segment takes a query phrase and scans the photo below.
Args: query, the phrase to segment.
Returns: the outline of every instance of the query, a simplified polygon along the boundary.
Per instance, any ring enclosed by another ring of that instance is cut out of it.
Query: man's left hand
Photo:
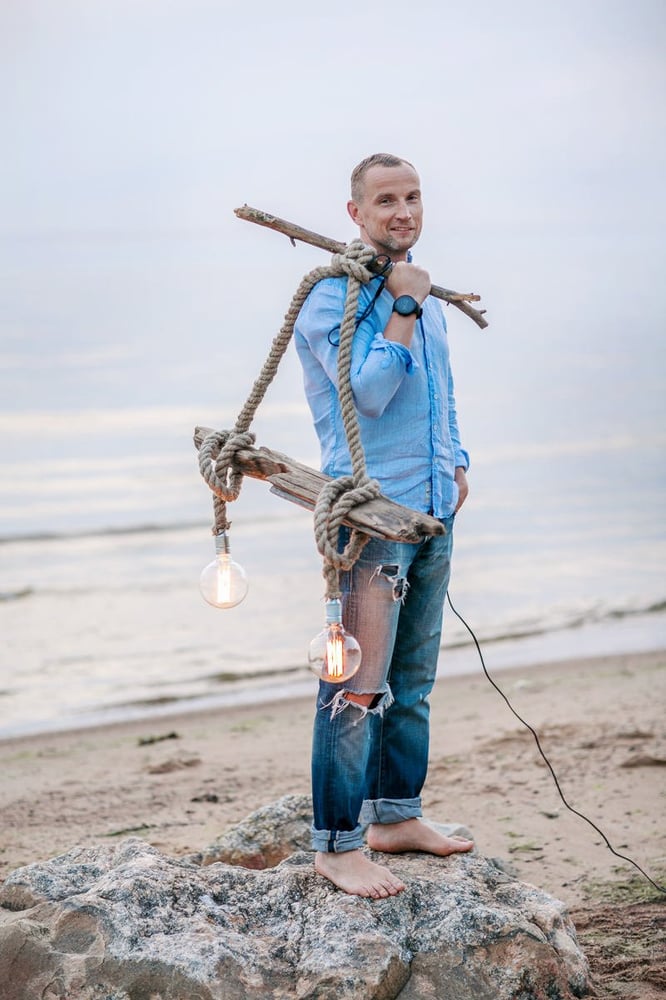
[[[455,511],[457,513],[465,501],[469,492],[469,487],[466,475],[466,470],[462,467],[456,467],[454,477],[456,484],[457,482],[459,493],[458,502]]]

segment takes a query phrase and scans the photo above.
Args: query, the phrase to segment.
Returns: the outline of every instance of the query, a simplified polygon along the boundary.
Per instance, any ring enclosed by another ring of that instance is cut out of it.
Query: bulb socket
[[[228,535],[225,529],[215,535],[215,549],[216,555],[226,554],[230,554],[230,544]]]
[[[325,619],[326,625],[335,624],[342,624],[342,610],[340,598],[326,600],[325,609],[326,618]]]

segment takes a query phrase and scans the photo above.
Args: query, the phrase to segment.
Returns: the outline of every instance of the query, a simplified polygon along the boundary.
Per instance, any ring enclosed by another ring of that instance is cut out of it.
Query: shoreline
[[[139,701],[88,709],[57,718],[43,718],[31,722],[19,721],[0,728],[0,744],[13,739],[92,729],[132,722],[156,722],[193,713],[222,711],[247,706],[261,707],[277,701],[315,697],[316,680],[305,666],[247,678],[241,676],[225,685],[222,690],[201,695],[159,698],[153,703]],[[577,650],[577,658],[591,659],[611,655],[644,655],[666,649],[666,614],[638,614],[609,621],[591,622],[523,635],[480,639],[480,647],[489,673],[504,675],[513,669],[532,670],[547,664],[560,664],[570,660],[572,647]],[[483,670],[472,639],[452,646],[444,645],[440,651],[437,683],[457,677],[482,675]]]

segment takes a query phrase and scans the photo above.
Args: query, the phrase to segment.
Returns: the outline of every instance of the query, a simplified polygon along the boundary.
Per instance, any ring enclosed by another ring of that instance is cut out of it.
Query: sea
[[[200,476],[192,437],[196,425],[231,429],[303,272],[321,262],[320,251],[288,248],[259,255],[242,236],[230,257],[212,234],[56,234],[20,237],[0,246],[4,277],[0,367],[0,738],[90,726],[128,719],[160,720],[187,709],[271,702],[315,692],[316,681],[307,668],[307,645],[323,624],[323,580],[309,512],[273,495],[266,484],[246,478],[239,499],[229,506],[232,554],[249,575],[249,595],[236,609],[214,610],[201,599],[199,572],[213,558],[212,495]],[[656,272],[618,282],[632,258],[632,247],[549,245],[536,260],[525,242],[486,244],[483,260],[460,240],[459,259],[481,285],[489,326],[482,332],[469,319],[447,308],[460,426],[471,456],[470,495],[456,522],[450,600],[474,632],[490,672],[578,657],[666,649],[664,354],[665,313]],[[319,455],[292,345],[253,422],[258,445],[266,445],[316,467]],[[482,669],[471,634],[446,605],[439,676],[477,673]],[[555,263],[566,258],[568,271],[552,285]],[[506,264],[522,260],[519,274]]]

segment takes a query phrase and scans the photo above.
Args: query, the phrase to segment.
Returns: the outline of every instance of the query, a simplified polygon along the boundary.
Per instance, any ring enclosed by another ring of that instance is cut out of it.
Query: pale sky
[[[90,392],[103,404],[93,368],[101,366],[135,406],[143,401],[131,388],[131,372],[159,354],[163,368],[143,397],[147,403],[191,402],[204,375],[190,355],[224,358],[219,329],[262,328],[261,348],[233,339],[227,353],[246,349],[252,377],[302,272],[324,260],[318,251],[293,251],[285,240],[236,220],[232,208],[246,202],[339,239],[356,235],[345,213],[350,168],[368,152],[391,151],[410,159],[421,173],[427,218],[417,255],[439,285],[481,292],[491,326],[485,334],[449,310],[452,343],[464,393],[474,396],[466,368],[512,380],[516,399],[528,389],[526,372],[535,373],[537,400],[546,375],[574,353],[577,377],[598,365],[599,343],[612,360],[630,350],[645,361],[639,402],[656,399],[655,374],[663,368],[666,139],[666,4],[661,0],[569,0],[547,5],[528,0],[360,4],[344,0],[326,6],[295,0],[270,5],[209,0],[3,0],[0,10],[0,106],[4,147],[0,163],[0,242],[5,304],[0,355],[11,381],[0,383],[4,406],[22,407],[30,386],[17,375],[22,351],[60,365],[66,357],[90,367]],[[57,273],[64,253],[79,239],[88,269]],[[45,406],[78,405],[65,378],[62,400],[45,382],[41,397]],[[109,277],[109,252],[117,240],[116,285]],[[104,243],[104,272],[95,268],[95,253]],[[184,401],[182,385],[187,372],[194,387]],[[95,313],[94,344],[88,319]]]
[[[442,217],[449,230],[510,232],[577,225],[609,233],[624,228],[655,234],[664,226],[663,178],[666,171],[666,5],[660,0],[565,0],[556,4],[475,0],[455,5],[425,0],[364,5],[343,0],[327,7],[297,0],[274,5],[230,3],[218,0],[4,0],[0,10],[0,87],[4,140],[1,166],[2,230],[12,232],[90,228],[175,230],[208,227],[224,233],[235,231],[228,209],[241,199],[338,228],[350,168],[368,152],[388,149],[410,158],[421,172],[432,218]]]

